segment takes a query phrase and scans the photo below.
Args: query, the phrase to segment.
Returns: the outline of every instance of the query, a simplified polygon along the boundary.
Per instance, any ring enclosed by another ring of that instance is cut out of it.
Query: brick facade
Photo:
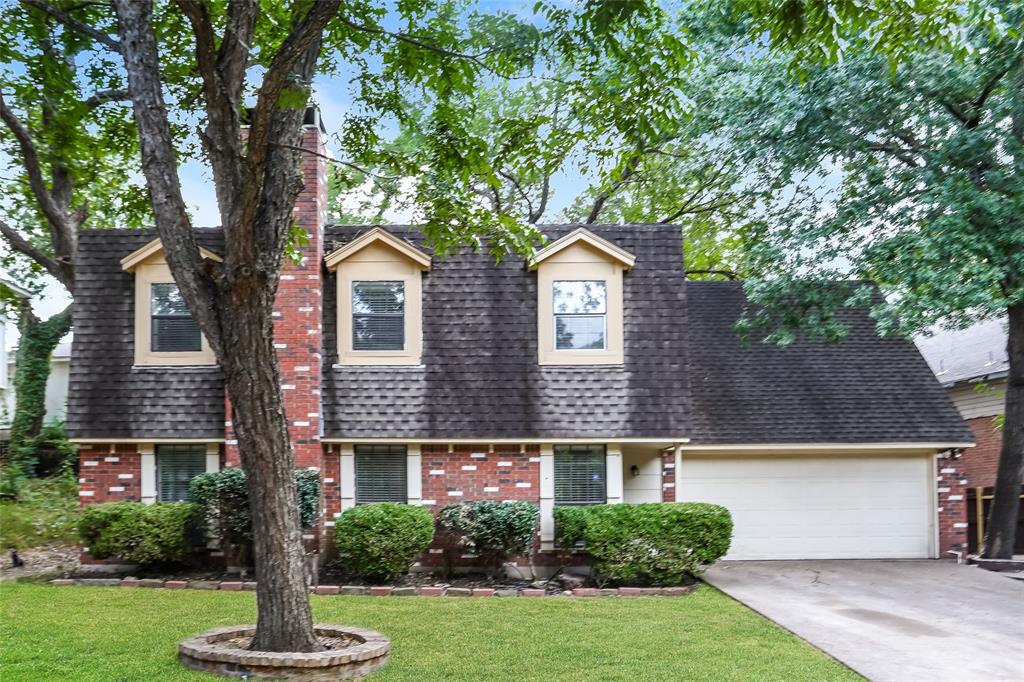
[[[966,553],[968,527],[966,514],[967,510],[966,496],[967,482],[964,471],[965,465],[964,459],[959,451],[942,454],[937,459],[937,499],[939,550],[939,557],[947,560],[955,557],[948,552],[959,552]]]
[[[141,499],[141,457],[135,444],[91,444],[82,448],[79,453],[80,470],[79,475],[79,497],[82,505],[122,501],[137,501]]]
[[[1002,433],[995,428],[993,416],[983,416],[967,420],[967,424],[975,435],[976,446],[965,451],[963,459],[964,465],[964,473],[971,487],[987,487],[994,486],[997,472],[1002,440]]]
[[[327,206],[327,168],[325,138],[318,125],[305,125],[302,146],[316,153],[304,155],[302,167],[304,186],[296,201],[294,212],[295,222],[306,231],[308,242],[300,247],[301,259],[296,263],[287,258],[280,278],[274,309],[274,340],[281,372],[281,386],[296,467],[321,469],[324,449],[320,445],[321,427],[322,342],[322,265],[324,253],[323,235]],[[226,423],[227,466],[239,466],[240,460],[229,417]],[[231,415],[229,403],[225,414]]]
[[[539,445],[481,445],[426,445],[422,446],[423,504],[438,510],[448,504],[465,500],[516,500],[539,501],[540,468]]]
[[[662,486],[662,502],[676,502],[676,484],[675,457],[673,451],[669,451],[661,453]]]

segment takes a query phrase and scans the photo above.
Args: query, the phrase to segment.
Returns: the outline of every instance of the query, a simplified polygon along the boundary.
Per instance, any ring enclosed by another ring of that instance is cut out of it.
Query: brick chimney
[[[302,147],[315,153],[303,153],[302,166],[304,187],[297,198],[294,210],[294,221],[304,229],[309,242],[301,247],[301,261],[297,264],[287,257],[281,275],[274,310],[274,339],[281,372],[282,392],[296,467],[322,467],[321,426],[322,326],[322,270],[324,235],[327,207],[327,166],[324,128],[318,110],[310,108],[305,112]],[[240,459],[230,420],[231,411],[229,403],[227,409],[225,460],[228,466],[239,466]]]

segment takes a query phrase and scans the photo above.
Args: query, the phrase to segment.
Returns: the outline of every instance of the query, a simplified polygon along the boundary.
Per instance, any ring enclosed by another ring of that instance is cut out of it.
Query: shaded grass
[[[500,680],[858,680],[859,676],[799,639],[704,584],[694,594],[681,598],[580,599],[373,597],[313,596],[312,601],[316,621],[373,628],[392,639],[392,656],[387,666],[369,679],[376,681]],[[218,678],[184,670],[176,661],[177,641],[216,626],[253,622],[256,600],[252,593],[156,590],[141,588],[52,587],[48,585],[0,584],[0,668],[4,682],[19,680],[213,680]]]
[[[61,544],[76,544],[78,540],[77,526],[80,515],[80,504],[74,479],[67,480],[64,476],[45,479],[31,479],[21,482],[18,487],[18,501],[0,501],[0,549],[26,549],[54,542]]]

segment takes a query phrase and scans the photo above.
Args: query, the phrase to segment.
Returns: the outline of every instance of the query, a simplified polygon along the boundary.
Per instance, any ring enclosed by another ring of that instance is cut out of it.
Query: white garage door
[[[932,557],[931,545],[934,483],[931,457],[809,457],[797,456],[723,457],[684,454],[677,500],[719,503],[729,509],[734,519],[734,535],[727,559],[922,558]]]

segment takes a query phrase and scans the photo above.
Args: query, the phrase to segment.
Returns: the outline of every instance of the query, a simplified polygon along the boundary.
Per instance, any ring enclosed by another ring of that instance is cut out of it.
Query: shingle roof
[[[843,343],[831,344],[804,339],[784,348],[753,341],[745,345],[732,329],[747,303],[740,282],[688,282],[691,388],[700,423],[695,425],[693,442],[710,444],[765,443],[974,442],[972,435],[912,342],[904,339],[880,338],[866,310],[848,311],[843,317],[851,332]]]
[[[93,230],[80,234],[76,259],[76,282],[73,337],[66,427],[70,438],[224,438],[224,402],[223,376],[218,367],[134,367],[134,299],[133,274],[121,270],[120,259],[154,239],[154,231],[116,230]],[[197,230],[200,243],[216,251],[221,246],[220,230]]]
[[[964,330],[951,330],[937,329],[929,336],[918,337],[915,342],[938,379],[943,385],[950,386],[960,382],[1005,376],[1009,368],[1009,359],[1007,353],[1007,322],[1003,319],[982,321]]]
[[[638,256],[636,266],[624,275],[625,366],[557,367],[537,365],[536,274],[527,271],[522,258],[510,258],[497,265],[487,254],[468,251],[436,259],[423,280],[423,367],[337,367],[335,296],[324,296],[325,385],[323,390],[325,437],[479,438],[602,437],[684,437],[689,429],[691,412],[686,369],[685,297],[679,228],[656,226],[588,226],[590,230]],[[339,227],[326,230],[327,252],[357,237],[367,227]],[[416,229],[389,226],[388,230],[420,247],[424,240]],[[579,226],[544,226],[543,231],[554,240]],[[324,290],[335,292],[335,277],[330,275]]]
[[[614,438],[689,439],[693,444],[967,442],[973,438],[914,345],[902,340],[878,338],[866,312],[850,313],[851,337],[835,347],[804,340],[785,349],[741,342],[731,328],[746,303],[739,283],[684,281],[678,227],[629,225],[587,227],[636,256],[636,266],[624,275],[625,365],[558,368],[537,363],[536,277],[518,257],[496,265],[487,254],[467,251],[433,260],[433,269],[423,275],[423,365],[418,367],[337,366],[335,276],[325,272],[323,421],[326,438]],[[224,438],[224,384],[218,368],[133,368],[133,278],[120,267],[119,260],[155,237],[154,232],[103,230],[83,233],[79,242],[74,340],[67,424],[71,438]],[[328,227],[325,236],[327,253],[356,237],[368,227]],[[423,249],[423,237],[413,228],[388,226],[389,231]],[[221,238],[218,230],[201,230],[200,242],[217,252]],[[578,226],[543,227],[553,240]]]

